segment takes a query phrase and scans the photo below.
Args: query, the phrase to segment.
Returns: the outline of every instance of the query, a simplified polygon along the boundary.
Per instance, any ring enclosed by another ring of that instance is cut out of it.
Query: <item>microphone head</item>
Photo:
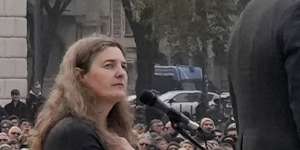
[[[142,92],[140,96],[140,101],[144,104],[149,106],[153,106],[157,100],[157,98],[156,94],[150,91],[150,90],[146,90]]]

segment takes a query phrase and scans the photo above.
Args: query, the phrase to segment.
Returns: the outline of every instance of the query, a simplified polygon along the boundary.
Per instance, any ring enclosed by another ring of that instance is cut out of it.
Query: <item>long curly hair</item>
[[[34,129],[35,131],[33,137],[31,146],[32,150],[42,150],[44,142],[48,133],[55,124],[63,118],[67,116],[72,116],[80,118],[96,126],[100,138],[101,136],[101,129],[97,126],[98,124],[96,116],[96,110],[95,105],[97,100],[85,86],[83,86],[79,79],[79,75],[77,69],[79,68],[87,73],[94,58],[98,53],[109,47],[118,47],[124,55],[124,51],[121,45],[111,38],[103,36],[104,37],[90,37],[84,38],[74,43],[67,51],[60,66],[59,72],[55,80],[55,84],[49,97],[38,115]],[[118,135],[127,139],[130,143],[134,145],[134,137],[132,132],[133,114],[130,112],[127,100],[122,100],[114,105],[107,118],[108,127],[114,130]],[[100,139],[106,142],[110,142],[104,139]]]

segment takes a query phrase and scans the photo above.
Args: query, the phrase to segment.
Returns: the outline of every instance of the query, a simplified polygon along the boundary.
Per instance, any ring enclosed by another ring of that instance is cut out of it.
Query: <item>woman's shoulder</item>
[[[81,119],[73,117],[66,117],[61,120],[54,125],[54,126],[49,132],[46,138],[44,147],[45,145],[45,150],[55,149],[59,150],[62,149],[67,149],[65,150],[72,149],[76,149],[80,150],[84,148],[83,147],[87,148],[92,147],[97,147],[97,150],[102,149],[102,145],[100,140],[95,129],[92,125],[85,121]]]
[[[75,117],[66,117],[62,119],[55,124],[55,126],[51,129],[56,130],[61,130],[66,131],[75,130],[79,131],[77,130],[94,131],[95,131],[95,127],[92,124],[85,120]]]

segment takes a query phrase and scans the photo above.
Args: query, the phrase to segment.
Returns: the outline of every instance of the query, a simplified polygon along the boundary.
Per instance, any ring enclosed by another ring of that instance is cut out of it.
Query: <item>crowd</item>
[[[20,99],[20,92],[16,89],[11,90],[11,102],[5,105],[3,109],[1,106],[1,121],[0,125],[1,129],[0,136],[0,150],[15,150],[22,149],[24,150],[29,149],[30,137],[33,133],[34,118],[40,106],[44,100],[40,92],[40,84],[35,84],[33,89],[29,93],[24,104]],[[172,127],[172,123],[165,119],[152,119],[148,126],[137,119],[133,129],[137,140],[137,146],[139,150],[196,150],[195,145],[180,134]],[[188,131],[190,135],[200,143],[202,147],[208,150],[234,150],[237,137],[236,124],[232,121],[215,124],[213,117],[204,117],[199,120],[192,119],[199,124],[206,137],[204,138],[202,133],[198,131]]]
[[[135,134],[138,138],[138,144],[139,150],[197,150],[198,148],[194,146],[194,144],[190,141],[177,132],[173,127],[171,121],[164,122],[159,119],[153,119],[148,126],[144,124],[140,123],[135,124],[134,129]],[[204,133],[197,131],[199,130],[191,131],[187,131],[201,146],[207,150],[235,150],[235,145],[237,138],[237,133],[236,126],[234,122],[228,123],[224,129],[220,126],[216,126],[214,121],[210,117],[205,117],[196,122],[200,125],[200,127]]]
[[[31,89],[29,93],[24,102],[21,100],[20,93],[19,89],[11,89],[11,102],[5,105],[4,107],[0,106],[0,115],[1,119],[0,126],[1,131],[0,134],[0,150],[17,150],[21,149],[24,150],[29,149],[29,145],[30,137],[33,133],[33,127],[35,118],[37,114],[38,110],[45,100],[41,93],[41,88],[39,83],[35,83],[32,90]]]

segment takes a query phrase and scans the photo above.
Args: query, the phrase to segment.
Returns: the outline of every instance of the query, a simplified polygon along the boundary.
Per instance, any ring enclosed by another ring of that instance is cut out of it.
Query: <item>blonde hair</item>
[[[94,125],[98,130],[99,137],[101,137],[101,129],[99,128],[96,116],[96,109],[94,109],[96,101],[92,93],[82,85],[78,78],[79,77],[78,68],[84,72],[80,73],[88,73],[90,65],[96,55],[108,47],[118,47],[124,55],[123,49],[119,43],[108,37],[87,37],[89,38],[84,38],[74,43],[67,51],[60,66],[59,72],[55,80],[55,84],[49,97],[38,116],[34,129],[36,132],[33,136],[31,148],[34,150],[42,150],[44,142],[48,133],[55,124],[63,118],[67,116],[72,116],[80,118]],[[107,118],[108,127],[112,129],[120,136],[125,137],[132,145],[134,137],[132,131],[133,116],[129,110],[128,104],[126,100],[123,100],[114,105]],[[108,142],[103,137],[104,142]]]

